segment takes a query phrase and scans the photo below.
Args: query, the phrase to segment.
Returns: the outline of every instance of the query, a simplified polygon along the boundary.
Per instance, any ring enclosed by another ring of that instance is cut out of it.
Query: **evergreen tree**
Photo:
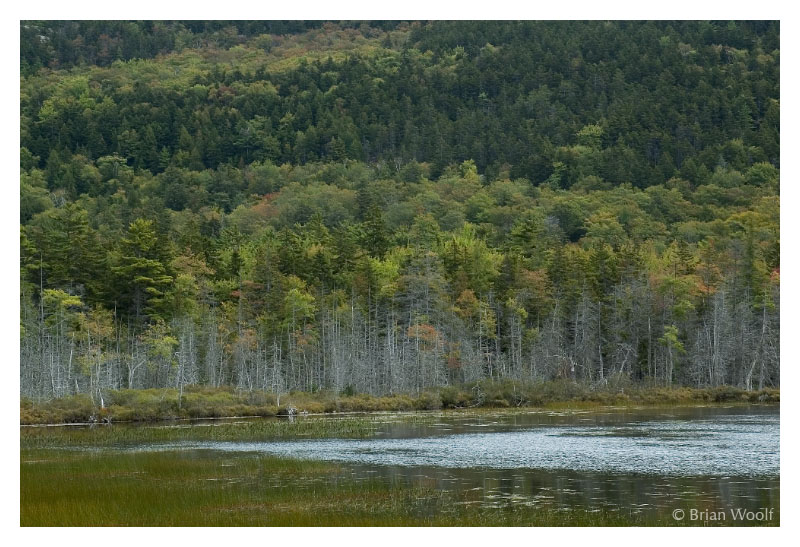
[[[165,295],[173,279],[161,258],[166,254],[161,246],[152,221],[140,218],[132,222],[126,235],[121,239],[118,247],[112,257],[112,271],[117,279],[117,292],[120,304],[124,305],[138,322],[146,317],[154,320],[164,319],[166,312],[163,306],[165,302]]]

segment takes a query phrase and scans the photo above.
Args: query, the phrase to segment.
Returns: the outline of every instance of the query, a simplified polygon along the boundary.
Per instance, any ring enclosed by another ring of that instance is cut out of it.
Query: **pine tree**
[[[163,318],[165,314],[162,305],[166,291],[173,279],[168,273],[167,266],[159,259],[165,254],[161,246],[152,221],[140,218],[131,223],[126,236],[122,238],[113,260],[112,272],[116,275],[118,283],[118,293],[122,302],[126,305],[138,323],[145,316],[155,319]]]
[[[372,257],[383,259],[390,246],[389,235],[380,209],[375,206],[371,206],[367,211],[363,225],[363,232],[362,245]]]

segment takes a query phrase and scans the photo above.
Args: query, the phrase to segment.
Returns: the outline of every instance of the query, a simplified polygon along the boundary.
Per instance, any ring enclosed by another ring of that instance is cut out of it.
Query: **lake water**
[[[466,502],[492,507],[535,506],[555,508],[665,515],[676,509],[727,512],[738,509],[775,508],[774,519],[778,519],[780,490],[780,428],[779,407],[770,406],[558,412],[524,411],[519,413],[473,414],[442,413],[431,423],[406,423],[387,417],[370,439],[314,439],[276,442],[239,442],[185,443],[169,446],[175,448],[220,451],[226,453],[256,453],[341,462],[344,470],[338,480],[374,480],[470,494]]]

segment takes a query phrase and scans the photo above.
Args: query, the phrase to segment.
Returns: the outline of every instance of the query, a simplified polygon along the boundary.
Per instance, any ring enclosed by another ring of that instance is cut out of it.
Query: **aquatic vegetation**
[[[454,493],[423,486],[411,486],[380,480],[354,480],[340,464],[296,460],[249,454],[221,454],[214,451],[124,452],[58,451],[37,449],[21,451],[21,526],[90,526],[113,525],[153,526],[410,526],[576,526],[685,525],[691,522],[677,522],[668,515],[627,511],[574,509],[568,510],[498,501],[494,504],[480,503],[483,494],[473,491]]]
[[[56,447],[70,447],[132,446],[143,443],[153,444],[186,441],[248,441],[278,439],[313,438],[361,438],[370,435],[376,427],[376,420],[363,417],[347,417],[343,418],[286,420],[226,422],[194,424],[188,423],[177,423],[159,426],[125,427],[110,425],[99,425],[93,428],[75,427],[44,428],[32,427],[21,429],[21,447],[26,448]]]

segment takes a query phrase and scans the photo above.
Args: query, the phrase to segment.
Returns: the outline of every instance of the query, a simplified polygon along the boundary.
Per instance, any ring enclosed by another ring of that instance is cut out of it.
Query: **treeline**
[[[750,390],[779,385],[779,238],[778,59],[776,24],[718,23],[531,23],[404,23],[382,26],[330,24],[295,34],[261,34],[225,49],[206,44],[149,60],[55,71],[47,68],[22,78],[21,224],[21,392],[36,400],[109,390],[202,384],[252,390],[421,395],[431,388],[490,380],[569,380],[596,386],[658,385],[737,386]],[[476,45],[485,34],[497,44]]]
[[[53,396],[100,387],[149,387],[190,383],[233,384],[246,389],[351,389],[373,393],[418,392],[432,386],[491,378],[541,379],[568,378],[590,382],[621,378],[664,384],[765,386],[778,384],[778,171],[761,163],[744,172],[719,171],[713,184],[696,187],[678,178],[642,191],[631,188],[555,190],[522,180],[482,182],[472,162],[465,162],[433,182],[421,174],[415,182],[382,178],[380,171],[358,163],[276,167],[265,164],[223,169],[225,180],[257,181],[272,175],[280,189],[226,214],[218,209],[171,211],[163,207],[158,178],[132,174],[126,188],[108,199],[87,197],[39,212],[22,228],[23,290],[22,387],[28,395]],[[223,174],[205,173],[210,185]]]

